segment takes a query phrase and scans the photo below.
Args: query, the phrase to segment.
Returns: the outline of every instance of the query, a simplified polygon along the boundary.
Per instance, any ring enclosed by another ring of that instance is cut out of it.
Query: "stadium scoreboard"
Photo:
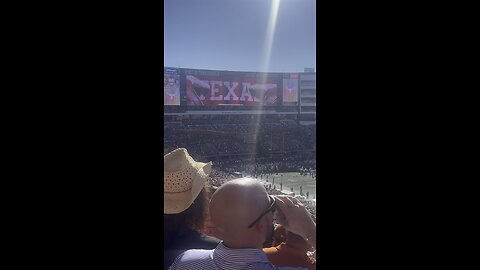
[[[230,111],[240,113],[243,111],[267,111],[290,112],[298,111],[299,101],[299,73],[273,73],[251,72],[225,71],[191,69],[164,67],[164,112],[169,113],[193,111]]]

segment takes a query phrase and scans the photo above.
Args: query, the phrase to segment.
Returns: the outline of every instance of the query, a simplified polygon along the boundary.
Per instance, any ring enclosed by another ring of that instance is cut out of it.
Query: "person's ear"
[[[262,217],[262,219],[257,222],[254,226],[255,230],[256,230],[261,234],[265,233],[266,231],[266,225],[264,221],[264,217]]]

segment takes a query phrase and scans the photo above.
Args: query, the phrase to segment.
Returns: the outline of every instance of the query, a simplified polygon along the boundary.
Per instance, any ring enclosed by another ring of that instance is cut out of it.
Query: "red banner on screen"
[[[252,106],[260,105],[267,106],[275,106],[277,101],[277,81],[273,78],[255,78],[231,77],[227,79],[216,76],[200,76],[186,75],[186,81],[187,105],[205,106],[220,105],[229,105]]]

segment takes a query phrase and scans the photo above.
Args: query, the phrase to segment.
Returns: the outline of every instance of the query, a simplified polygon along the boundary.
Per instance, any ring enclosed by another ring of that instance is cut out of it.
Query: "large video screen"
[[[296,105],[298,104],[299,88],[298,74],[288,74],[291,76],[284,76],[283,81],[283,105]]]
[[[169,105],[175,105],[179,106],[180,104],[180,80],[179,71],[176,69],[168,68],[164,68],[164,105],[168,106]]]
[[[223,76],[219,75],[201,75],[197,74],[193,75],[186,75],[186,86],[187,106],[211,106],[215,105],[224,106],[276,106],[277,102],[277,78],[273,76],[266,76],[262,77],[256,76],[245,76],[240,73],[236,75]]]

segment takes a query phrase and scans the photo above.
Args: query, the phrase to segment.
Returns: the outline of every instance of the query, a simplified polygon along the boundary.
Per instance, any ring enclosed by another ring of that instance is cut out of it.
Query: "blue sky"
[[[306,66],[316,68],[316,0],[164,0],[164,66],[186,68],[240,71],[293,72],[302,72]],[[271,15],[277,6],[276,24],[273,23],[275,16]]]

